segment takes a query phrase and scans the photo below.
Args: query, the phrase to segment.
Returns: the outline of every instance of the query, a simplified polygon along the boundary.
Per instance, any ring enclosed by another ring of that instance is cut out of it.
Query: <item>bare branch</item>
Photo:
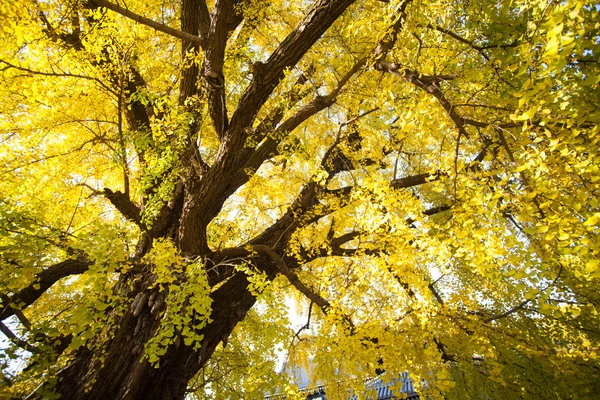
[[[440,82],[456,78],[456,75],[443,75],[427,76],[403,67],[396,63],[378,61],[375,65],[376,69],[383,72],[387,72],[404,80],[433,95],[437,99],[439,103],[446,111],[448,115],[454,122],[461,136],[470,137],[465,128],[467,121],[456,112],[454,104],[446,97],[444,93],[439,87]]]
[[[127,195],[119,191],[114,192],[108,188],[104,188],[103,194],[124,217],[132,221],[142,228],[144,227],[141,221],[141,210],[131,201]]]
[[[0,314],[0,321],[2,321],[18,312],[17,310],[23,310],[34,302],[53,285],[61,279],[68,276],[85,273],[92,263],[85,258],[82,257],[78,259],[69,259],[53,265],[36,275],[36,280],[28,286],[11,296],[3,295]]]
[[[0,331],[12,342],[18,346],[30,352],[35,354],[39,352],[37,348],[32,346],[25,341],[19,338],[2,322],[0,322]]]
[[[490,60],[489,56],[486,54],[484,50],[499,48],[504,49],[518,46],[520,42],[516,41],[512,43],[504,44],[490,44],[483,46],[478,45],[471,41],[448,29],[446,29],[436,25],[429,24],[424,27],[430,29],[435,30],[451,37],[458,41],[467,45],[473,49],[480,53],[483,58],[488,61]]]
[[[500,319],[507,317],[520,310],[524,309],[524,307],[532,301],[532,299],[528,299],[521,302],[505,312],[488,318],[483,321],[487,323]]]
[[[325,314],[331,309],[331,304],[325,299],[318,294],[314,292],[301,282],[297,275],[288,269],[287,265],[271,247],[263,245],[252,245],[252,249],[258,253],[269,257],[278,268],[283,275],[289,280],[291,284],[313,302],[318,305]]]
[[[311,301],[309,305],[307,320],[305,324],[296,332],[294,337],[298,339],[301,332],[304,330],[310,329],[310,323],[312,314],[312,310],[314,303]]]
[[[444,306],[444,301],[439,293],[435,287],[433,282],[428,284],[428,287],[431,292],[434,296],[440,305]]]
[[[227,41],[230,30],[235,28],[241,19],[240,15],[236,17],[235,2],[232,0],[217,0],[210,16],[210,25],[206,42],[204,47],[205,53],[204,65],[202,74],[206,84],[209,109],[209,113],[218,136],[222,138],[229,125],[225,94],[225,78],[223,74],[223,66]],[[231,24],[234,19],[238,23]]]
[[[58,72],[51,72],[32,70],[32,69],[16,65],[4,60],[0,59],[0,63],[6,64],[6,67],[0,69],[2,71],[9,69],[13,69],[25,72],[32,75],[36,75],[53,77],[75,78],[89,80],[93,81],[97,83],[103,88],[109,92],[116,95],[116,91],[111,88],[99,79],[97,78],[79,74],[68,73]]]
[[[89,4],[92,6],[97,6],[106,8],[137,22],[169,35],[183,40],[201,45],[204,43],[204,39],[198,36],[183,32],[154,21],[141,15],[135,13],[118,5],[105,0],[89,0]]]
[[[265,64],[259,63],[255,65],[253,79],[240,100],[231,121],[230,135],[241,135],[240,142],[245,142],[244,128],[251,126],[257,113],[271,94],[284,75],[285,70],[296,65],[300,59],[314,44],[323,34],[355,0],[320,0],[315,3],[295,28],[272,54]]]

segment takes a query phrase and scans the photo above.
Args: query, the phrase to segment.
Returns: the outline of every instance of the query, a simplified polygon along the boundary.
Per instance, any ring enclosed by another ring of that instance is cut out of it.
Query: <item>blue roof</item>
[[[414,388],[413,382],[408,373],[404,372],[397,377],[388,381],[384,381],[381,376],[366,382],[365,387],[365,392],[367,392],[367,399],[372,400],[378,400],[399,399],[393,393],[394,389],[398,394],[398,390],[408,399],[418,399],[419,397]],[[327,400],[325,385],[301,386],[299,384],[301,393],[306,395],[306,400]],[[286,398],[282,395],[264,396],[269,400],[282,399]],[[350,394],[347,400],[357,400],[358,396],[355,394]],[[307,375],[304,371],[301,375],[301,384],[307,382],[303,377]]]

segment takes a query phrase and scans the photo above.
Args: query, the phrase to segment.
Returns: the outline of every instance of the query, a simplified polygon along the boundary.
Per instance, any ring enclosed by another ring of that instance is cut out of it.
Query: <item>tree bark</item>
[[[106,351],[101,354],[84,346],[77,351],[72,362],[58,374],[58,384],[52,389],[64,399],[104,400],[108,399],[131,400],[135,399],[158,400],[169,400],[184,399],[186,392],[187,384],[211,357],[219,343],[226,341],[234,328],[244,318],[257,299],[248,289],[249,283],[245,274],[238,272],[212,293],[212,305],[211,322],[200,332],[204,337],[198,350],[184,344],[180,337],[169,347],[165,355],[161,357],[158,367],[153,366],[144,358],[144,347],[159,327],[162,315],[160,303],[166,294],[159,294],[150,301],[156,289],[152,290],[144,289],[146,285],[138,284],[126,295],[131,298],[142,299],[132,303],[136,307],[131,307],[115,324],[116,328],[113,336],[105,347]],[[268,279],[273,279],[277,271],[275,267],[265,260],[257,260],[262,269],[266,269]],[[152,277],[148,275],[138,282],[147,282]]]
[[[295,65],[354,0],[318,0],[263,65],[259,62],[254,66],[252,79],[242,95],[229,124],[224,93],[223,61],[229,32],[237,26],[243,17],[232,0],[217,0],[210,15],[204,0],[183,0],[181,14],[181,31],[176,31],[174,36],[182,38],[182,54],[204,52],[204,64],[201,71],[195,63],[183,69],[178,103],[187,106],[186,100],[198,94],[198,84],[201,77],[208,86],[207,100],[212,121],[220,140],[220,146],[214,162],[209,166],[200,158],[191,139],[183,162],[185,173],[173,196],[173,205],[164,205],[150,228],[141,221],[141,210],[153,191],[148,188],[139,206],[117,192],[105,189],[103,194],[126,218],[138,224],[143,233],[135,258],[140,264],[143,256],[156,238],[173,238],[184,257],[207,259],[207,271],[210,285],[222,284],[211,293],[212,305],[211,321],[199,333],[203,338],[199,346],[186,346],[178,332],[157,365],[151,365],[146,357],[145,347],[161,328],[166,292],[159,292],[151,286],[154,279],[150,266],[136,265],[135,270],[123,275],[115,290],[116,294],[127,297],[131,301],[126,311],[108,310],[108,329],[74,352],[66,367],[59,371],[55,385],[43,389],[51,389],[65,399],[184,399],[189,382],[211,357],[220,342],[225,342],[237,324],[242,321],[257,299],[250,291],[247,275],[231,268],[214,275],[213,268],[224,256],[210,251],[206,234],[207,226],[220,212],[224,203],[233,193],[250,179],[245,167],[252,166],[258,168],[275,148],[279,140],[270,140],[267,146],[259,151],[246,150],[245,144],[258,113],[284,76],[286,71]],[[256,267],[272,280],[279,271],[274,260],[285,259],[285,247],[295,225],[292,213],[286,213],[275,225],[253,240],[253,244],[274,247],[271,256],[277,252],[277,258],[264,254],[254,257],[241,247],[236,249],[247,260],[252,259]],[[154,109],[128,97],[126,116],[132,133],[148,130]],[[326,101],[317,98],[311,105],[282,125],[282,129],[292,129],[312,115],[332,104],[336,96],[329,96]],[[124,83],[125,94],[132,95],[146,84],[137,72]],[[301,194],[301,200],[295,209],[308,209],[316,188],[312,185]],[[141,167],[145,165],[145,149],[136,148]],[[110,9],[131,18],[131,13],[116,6]],[[190,138],[196,134],[199,127],[196,121],[190,127]],[[101,2],[89,2],[88,7],[96,7]],[[150,24],[136,16],[135,20]]]

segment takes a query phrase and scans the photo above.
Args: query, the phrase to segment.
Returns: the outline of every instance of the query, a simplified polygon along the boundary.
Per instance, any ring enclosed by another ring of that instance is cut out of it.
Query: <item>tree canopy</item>
[[[300,398],[292,380],[277,371],[278,365],[312,365],[331,398],[345,399],[350,389],[363,396],[365,380],[383,372],[390,379],[408,370],[421,393],[433,399],[592,398],[600,392],[599,348],[600,344],[600,128],[600,14],[594,1],[392,0],[25,0],[0,2],[0,286],[2,346],[1,396],[20,398],[108,399],[259,398],[275,393]],[[294,327],[289,317],[291,305],[303,323]]]

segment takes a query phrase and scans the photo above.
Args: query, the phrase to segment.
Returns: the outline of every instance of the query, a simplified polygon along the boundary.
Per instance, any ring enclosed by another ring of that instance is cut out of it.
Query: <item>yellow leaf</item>
[[[590,260],[586,263],[585,270],[588,273],[593,273],[597,270],[598,270],[600,264],[600,260],[596,259],[592,260]]]

